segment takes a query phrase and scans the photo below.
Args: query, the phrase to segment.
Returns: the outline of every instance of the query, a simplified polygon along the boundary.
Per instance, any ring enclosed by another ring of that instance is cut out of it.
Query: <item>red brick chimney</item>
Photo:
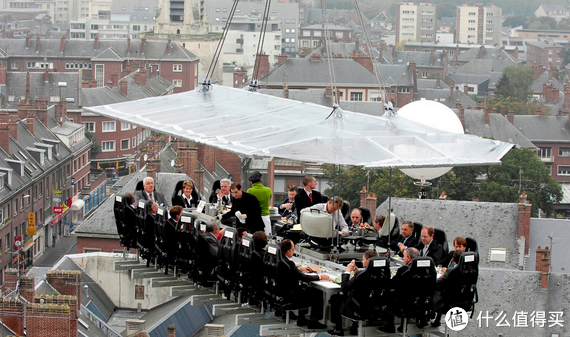
[[[146,37],[146,36],[142,38],[141,43],[141,50],[140,54],[142,55],[146,54],[145,53]]]
[[[25,308],[23,303],[19,299],[15,298],[2,298],[0,301],[0,316],[3,319],[3,323],[19,336],[24,336],[24,330]],[[28,335],[32,336],[28,330],[27,332]]]
[[[36,53],[39,53],[40,45],[40,35],[37,35],[36,40]]]
[[[20,278],[20,295],[25,298],[28,302],[32,302],[34,301],[35,293],[35,283],[34,276],[32,275],[22,275]]]
[[[314,54],[311,54],[310,60],[313,62],[317,62],[321,61],[321,57],[320,54],[316,53],[312,53]]]
[[[535,111],[535,115],[539,116],[542,115],[541,107],[539,106],[537,106]]]
[[[60,53],[63,54],[65,45],[66,37],[66,35],[62,35],[60,43]]]
[[[26,49],[28,49],[30,44],[31,36],[31,34],[27,34],[26,36],[26,40],[25,45]]]
[[[116,71],[111,73],[111,77],[110,80],[112,84],[112,87],[117,87],[118,85],[119,74]]]
[[[46,70],[44,73],[44,83],[47,83],[45,84],[49,83],[49,71]]]
[[[453,101],[454,99],[454,85],[451,85],[450,88],[450,100]]]
[[[176,337],[175,329],[175,325],[172,325],[172,324],[167,327],[167,337]]]
[[[27,128],[31,134],[34,134],[35,127],[34,129],[35,118],[33,112],[30,110],[28,110],[28,115],[26,119],[27,124]]]
[[[60,98],[60,102],[57,102],[55,106],[55,118],[59,125],[63,126],[64,120],[63,116],[67,116],[67,102],[65,98]]]
[[[26,85],[25,102],[26,104],[30,104],[30,75],[29,70],[26,74]]]
[[[127,37],[127,55],[130,55],[131,53],[131,41],[130,37]]]
[[[564,85],[564,95],[563,110],[567,112],[570,110],[570,89],[566,83]],[[5,72],[4,75],[5,77]],[[5,83],[5,78],[4,81]]]
[[[417,77],[416,68],[416,64],[414,60],[411,60],[408,65],[408,69],[412,72],[413,84],[413,92],[410,94],[413,94],[417,92]]]
[[[282,64],[287,61],[288,57],[288,54],[283,53],[278,56],[278,61],[276,65],[276,66],[280,66]]]
[[[62,295],[69,295],[77,297],[77,302],[81,303],[81,271],[51,270],[46,271],[46,278],[49,284],[54,288]]]
[[[524,254],[529,254],[529,238],[530,228],[531,208],[531,204],[527,203],[528,204],[518,204],[518,213],[519,217],[518,226],[518,237],[525,237],[525,241]]]
[[[140,75],[138,72],[134,74],[134,81],[136,85],[140,85],[141,79],[140,80]]]
[[[35,297],[30,303],[36,303],[41,304],[43,301],[43,304],[64,304],[69,306],[70,310],[70,317],[75,320],[77,319],[80,309],[78,306],[77,297],[69,295],[57,295],[57,296],[41,294]]]
[[[374,72],[372,59],[371,56],[367,55],[356,55],[354,54],[350,57],[365,68],[372,73]]]
[[[511,109],[508,113],[507,117],[509,122],[513,125],[514,125],[514,113]]]
[[[287,85],[288,84],[285,84],[283,90],[283,97],[287,99],[289,98],[289,89]]]
[[[94,40],[94,50],[98,50],[98,42],[99,40],[98,35],[95,35]]]
[[[171,45],[172,41],[171,43],[171,39],[169,36],[167,44],[167,54],[170,55],[171,55],[171,49],[172,49]]]
[[[543,250],[539,245],[536,251],[536,271],[540,272],[541,278],[541,289],[545,290],[548,289],[549,276],[550,274],[551,259],[550,258],[551,250],[547,245]]]
[[[368,196],[366,197],[364,206],[368,208],[370,211],[371,215],[371,219],[374,219],[376,214],[377,202],[376,194],[368,193]]]
[[[468,86],[469,85],[465,84],[463,90],[465,95],[469,95]]]
[[[501,114],[504,118],[506,114],[506,109],[505,105],[502,105],[501,108]]]
[[[6,83],[6,65],[0,65],[0,85],[5,85]]]
[[[126,96],[127,96],[128,92],[128,83],[126,79],[121,79],[119,82],[120,91]]]
[[[18,270],[14,268],[9,268],[5,270],[4,279],[4,287],[2,295],[5,296],[11,293],[16,290],[17,285],[18,281]],[[0,116],[0,126],[3,126],[4,114],[5,113],[1,113]],[[0,137],[1,135],[3,139],[4,134],[9,135],[9,133],[5,132],[0,132]],[[8,148],[3,145],[2,146],[9,154]]]
[[[559,89],[553,86],[551,88],[551,92],[550,96],[551,98],[551,102],[553,102],[553,103],[559,100]]]
[[[43,304],[31,303],[26,306],[26,331],[28,336],[47,336],[70,337],[75,337],[78,335],[77,328],[77,319],[73,319],[70,307],[66,304]]]
[[[489,125],[489,111],[487,107],[485,107],[484,112],[484,119],[485,125]]]
[[[144,68],[142,69],[140,69],[139,73],[140,77],[140,81],[144,84],[148,83],[147,82],[146,72]]]
[[[268,74],[269,70],[269,55],[268,55],[264,53],[261,53],[256,55],[255,66],[256,64],[257,73],[253,75],[257,77],[255,78],[258,80],[262,78]]]
[[[2,112],[1,114],[0,112],[0,146],[5,152],[9,154],[10,153],[9,148],[9,138],[10,134],[9,125],[9,115],[6,113]],[[5,274],[4,280],[5,291],[7,288],[7,280],[8,274]],[[15,289],[15,285],[14,283],[14,287]]]
[[[461,104],[459,107],[459,118],[461,123],[463,127],[464,128],[465,128],[465,124],[464,119],[465,121],[464,112],[464,108]]]
[[[247,72],[245,68],[240,67],[236,67],[235,69],[234,67],[233,78],[233,87],[236,88],[241,87],[247,80]]]
[[[183,166],[184,164],[185,173],[189,176],[195,181],[198,182],[199,180],[198,174],[194,172],[198,169],[198,151],[196,147],[179,147],[178,157]]]

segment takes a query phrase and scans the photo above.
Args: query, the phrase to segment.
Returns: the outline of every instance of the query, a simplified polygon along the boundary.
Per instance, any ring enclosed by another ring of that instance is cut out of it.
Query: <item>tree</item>
[[[446,2],[437,5],[437,18],[439,21],[443,17],[455,17],[456,15],[457,8],[457,4],[448,2]]]
[[[513,27],[523,26],[524,29],[527,25],[527,17],[523,15],[516,15],[514,16],[510,16],[506,18],[502,25],[504,27],[508,27],[515,28]]]
[[[325,175],[329,180],[329,184],[330,188],[325,189],[324,193],[330,196],[339,196],[348,201],[352,207],[358,207],[360,204],[360,192],[362,188],[367,186],[368,177],[367,176],[368,171],[356,166],[343,167],[335,166],[326,164],[328,165],[323,165]],[[376,179],[377,171],[370,171],[370,182],[374,181]]]
[[[496,86],[495,94],[507,100],[512,99],[525,103],[528,102],[532,94],[532,89],[531,87],[534,80],[534,72],[532,68],[521,65],[513,65],[505,68],[503,71],[502,75],[499,79]]]
[[[86,138],[90,140],[92,143],[90,151],[90,154],[91,158],[96,158],[99,153],[101,152],[101,148],[94,134],[91,132],[87,130],[85,130],[85,134]]]

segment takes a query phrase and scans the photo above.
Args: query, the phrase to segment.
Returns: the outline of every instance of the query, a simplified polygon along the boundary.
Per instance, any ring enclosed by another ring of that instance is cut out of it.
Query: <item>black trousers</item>
[[[285,299],[285,303],[287,303],[286,308],[295,308],[310,307],[311,311],[310,320],[314,321],[322,319],[323,313],[323,292],[314,288],[310,287],[302,287],[297,290],[290,296]],[[299,317],[304,317],[307,313],[307,309],[299,309]]]

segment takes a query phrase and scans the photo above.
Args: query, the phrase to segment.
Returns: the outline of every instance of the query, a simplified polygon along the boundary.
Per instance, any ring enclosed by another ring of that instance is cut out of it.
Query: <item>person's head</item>
[[[284,239],[280,244],[280,246],[282,254],[290,258],[291,257],[294,255],[294,242],[289,239]]]
[[[293,186],[288,189],[288,200],[292,202],[295,200],[295,197],[297,193],[297,187],[295,186]]]
[[[452,258],[454,263],[457,265],[457,263],[458,265],[460,260],[462,253],[463,255],[463,251],[455,250]]]
[[[182,190],[184,194],[187,198],[190,198],[192,191],[194,188],[194,184],[191,182],[193,181],[184,181],[182,188]]]
[[[433,239],[435,232],[433,227],[429,226],[423,226],[421,233],[421,240],[424,245],[429,245],[433,240]]]
[[[177,221],[179,217],[183,211],[183,207],[177,205],[172,207],[171,207],[169,211],[170,217]]]
[[[262,176],[260,172],[259,171],[255,171],[250,175],[248,180],[253,184],[259,182],[261,182],[261,178]]]
[[[130,192],[126,192],[124,196],[128,205],[134,205],[135,201],[135,198],[133,193],[129,191]]]
[[[268,240],[267,236],[264,231],[257,231],[252,235],[252,239],[253,239],[255,245],[255,249],[260,250],[265,248],[268,242]]]
[[[243,193],[241,184],[235,182],[231,184],[230,189],[233,197],[237,199],[239,199],[241,198]]]
[[[211,233],[216,236],[219,234],[220,228],[220,227],[217,221],[216,220],[212,220],[211,222],[206,225],[206,232]]]
[[[143,180],[143,187],[145,191],[149,194],[153,192],[154,190],[154,179],[151,177],[145,177]]]
[[[306,190],[311,191],[311,190],[316,188],[317,184],[317,181],[315,177],[311,175],[305,175],[302,180],[303,186],[304,186]]]
[[[328,200],[326,207],[327,212],[330,214],[334,213],[335,212],[341,208],[343,204],[343,200],[342,198],[338,196],[334,196],[334,197]]]
[[[401,234],[404,238],[408,238],[409,236],[413,234],[414,230],[414,226],[412,222],[410,221],[404,221],[402,224],[401,230]]]
[[[467,247],[467,243],[465,238],[463,237],[456,237],[453,242],[454,244],[454,250],[457,251],[465,252]]]
[[[147,200],[146,202],[150,209],[150,211],[152,214],[156,214],[158,209],[158,205],[155,201],[151,200]]]
[[[377,215],[374,217],[373,224],[373,225],[376,231],[378,231],[382,229],[383,224],[385,220],[385,216],[381,215]]]
[[[238,241],[241,241],[243,236],[247,236],[247,231],[246,229],[242,227],[238,227],[237,229],[238,237]]]
[[[229,195],[230,193],[230,187],[232,183],[230,179],[225,178],[220,180],[220,189],[223,193],[225,195]]]
[[[362,220],[362,214],[360,209],[356,208],[354,208],[351,213],[351,222],[354,224],[359,224]]]
[[[404,250],[404,254],[403,261],[405,265],[409,264],[411,261],[419,256],[419,252],[418,249],[414,248],[408,248]]]
[[[363,267],[366,268],[371,258],[374,257],[378,256],[377,252],[373,250],[368,250],[363,253],[362,262]]]

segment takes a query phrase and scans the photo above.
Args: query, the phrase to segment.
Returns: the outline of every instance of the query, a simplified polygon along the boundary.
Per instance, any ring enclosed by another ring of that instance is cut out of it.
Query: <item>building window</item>
[[[95,122],[85,122],[81,123],[84,125],[86,131],[93,133],[95,132]]]
[[[543,148],[539,148],[538,155],[539,158],[544,159],[550,159],[551,157],[551,148],[549,147],[541,147]]]
[[[568,147],[560,147],[559,150],[559,156],[562,157],[570,157],[570,148]]]
[[[422,72],[422,78],[424,78],[424,79],[428,77],[428,72]]]
[[[173,67],[173,72],[182,72],[182,64],[174,64]]]
[[[177,88],[182,87],[182,80],[179,80],[175,79],[174,81],[173,79],[173,83]]]
[[[131,145],[132,143],[132,148],[135,148],[136,146],[136,137],[133,137],[132,140]]]
[[[11,62],[11,69],[16,70],[19,68],[19,63],[17,62]]]
[[[408,88],[398,88],[398,92],[401,93],[410,93],[410,89]]]
[[[99,248],[83,248],[83,253],[92,253],[101,252],[101,249]]]
[[[363,93],[361,92],[351,92],[350,96],[350,100],[353,101],[362,101],[363,99]]]
[[[130,123],[122,122],[121,123],[121,129],[122,131],[129,130],[130,130],[131,126]]]
[[[104,85],[104,65],[98,64],[99,65],[95,65],[95,77],[97,81],[97,87],[103,87]]]
[[[106,152],[115,151],[115,141],[105,141],[101,143],[101,150],[102,152]]]
[[[102,132],[112,132],[116,131],[115,123],[117,123],[114,121],[106,121],[102,122]]]
[[[122,140],[121,141],[121,150],[126,150],[130,149],[130,140],[128,139],[124,139]]]

